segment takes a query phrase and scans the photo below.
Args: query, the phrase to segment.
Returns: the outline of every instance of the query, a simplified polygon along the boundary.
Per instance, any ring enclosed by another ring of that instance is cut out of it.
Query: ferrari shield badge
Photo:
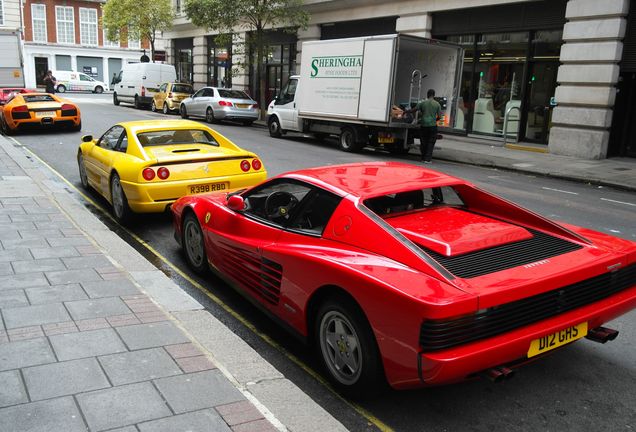
[[[205,216],[205,220],[204,218],[206,224],[208,223],[211,217],[211,213],[209,212],[207,212]]]

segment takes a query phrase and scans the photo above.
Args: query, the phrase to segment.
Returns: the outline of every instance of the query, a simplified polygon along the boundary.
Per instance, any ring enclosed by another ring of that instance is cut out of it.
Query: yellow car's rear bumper
[[[229,191],[249,187],[259,183],[265,180],[267,176],[267,172],[263,171],[262,172],[250,173],[239,175],[198,179],[194,180],[164,181],[154,181],[146,183],[140,183],[121,181],[122,186],[130,207],[133,212],[140,213],[163,212],[175,201],[179,198],[186,195],[192,194],[192,187],[198,190],[205,189],[200,186],[211,185],[216,185],[208,189],[218,191]]]

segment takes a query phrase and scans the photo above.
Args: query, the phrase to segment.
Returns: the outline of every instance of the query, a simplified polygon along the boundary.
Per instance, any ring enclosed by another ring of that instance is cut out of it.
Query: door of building
[[[551,126],[551,121],[555,89],[556,89],[556,79],[559,63],[557,62],[530,62],[526,82],[526,93],[522,116],[522,127],[520,133],[522,139],[529,142],[544,144],[548,143],[549,130]]]
[[[266,76],[267,87],[266,98],[266,105],[274,99],[275,95],[279,93],[281,89],[282,85],[282,65],[267,65]]]
[[[48,64],[48,57],[34,57],[35,73],[35,78],[36,86],[43,86],[45,85],[43,80],[46,73],[49,69]]]
[[[617,87],[617,94],[613,118],[608,151],[608,156],[619,156],[636,157],[636,104],[633,103],[636,97],[636,72],[626,72],[621,73]]]

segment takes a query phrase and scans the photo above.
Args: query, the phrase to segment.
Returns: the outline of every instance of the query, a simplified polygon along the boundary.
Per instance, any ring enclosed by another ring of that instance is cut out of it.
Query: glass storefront
[[[215,45],[214,37],[208,37],[208,65],[207,84],[216,87],[220,87],[231,88],[232,84],[232,76],[231,47],[220,47]]]
[[[265,66],[265,103],[268,104],[286,83],[290,75],[295,74],[296,42],[296,36],[282,31],[276,31],[269,34],[270,43],[266,50],[262,62]],[[260,84],[257,79],[257,70],[256,53],[252,53],[252,58],[250,72],[250,90],[251,96],[258,101],[259,95]]]
[[[465,50],[464,65],[458,112],[454,126],[469,133],[494,136],[503,136],[505,128],[509,137],[519,133],[520,139],[541,143],[547,143],[551,116],[561,42],[561,30],[491,33],[448,36],[447,40],[461,45]]]

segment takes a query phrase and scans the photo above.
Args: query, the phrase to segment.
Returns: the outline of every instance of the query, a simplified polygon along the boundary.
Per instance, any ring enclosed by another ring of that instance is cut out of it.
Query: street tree
[[[150,58],[154,60],[156,33],[172,28],[174,16],[171,0],[107,0],[103,6],[102,20],[107,39],[111,41],[119,41],[122,35],[127,35],[128,39],[148,40],[151,48]]]
[[[309,14],[302,9],[303,0],[186,0],[183,10],[194,25],[208,29],[217,34],[216,43],[221,46],[227,46],[231,44],[233,48],[233,68],[247,70],[250,63],[250,54],[255,53],[256,77],[259,87],[259,104],[262,110],[266,110],[265,87],[265,61],[269,45],[268,30],[280,28],[289,33],[294,33],[300,28],[306,28],[309,20]],[[245,37],[238,38],[236,33],[245,31]]]

